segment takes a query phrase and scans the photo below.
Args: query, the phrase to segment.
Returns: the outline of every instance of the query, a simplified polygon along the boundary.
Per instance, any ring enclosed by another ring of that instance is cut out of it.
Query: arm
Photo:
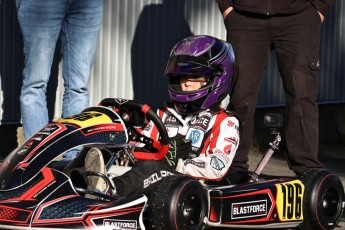
[[[232,0],[215,0],[217,3],[219,7],[219,9],[224,16],[224,13],[228,8],[233,6]]]
[[[331,7],[336,1],[337,0],[313,0],[312,3],[315,8],[319,13],[321,18],[321,20],[322,22],[324,18],[327,14]]]
[[[239,124],[238,120],[234,117],[229,117],[225,116],[225,118],[223,117],[221,121],[216,121],[214,125],[211,133],[208,138],[204,143],[204,148],[199,156],[192,159],[187,159],[185,160],[179,159],[177,164],[176,171],[181,172],[179,173],[187,174],[200,179],[213,180],[219,180],[223,178],[226,174],[231,164],[238,146],[239,142],[239,132],[238,130]]]

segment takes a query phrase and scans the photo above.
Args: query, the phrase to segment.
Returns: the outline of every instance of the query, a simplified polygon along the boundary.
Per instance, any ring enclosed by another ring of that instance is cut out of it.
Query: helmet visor
[[[210,64],[208,63],[204,60],[200,58],[192,56],[184,55],[180,55],[176,56],[172,56],[169,60],[166,68],[165,75],[192,75],[196,76],[213,77],[215,73],[215,71],[218,66],[219,65]]]

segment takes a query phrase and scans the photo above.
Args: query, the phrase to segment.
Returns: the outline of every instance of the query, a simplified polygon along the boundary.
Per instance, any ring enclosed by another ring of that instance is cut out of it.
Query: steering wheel
[[[147,104],[143,104],[139,102],[133,100],[129,100],[118,98],[104,98],[99,104],[100,106],[113,107],[115,111],[119,113],[122,119],[126,125],[130,141],[140,142],[145,145],[141,148],[146,151],[134,151],[133,154],[137,160],[160,160],[164,158],[168,150],[169,144],[169,137],[166,129],[160,118],[158,116]],[[160,137],[160,139],[156,140],[141,134],[135,127],[139,124],[137,124],[137,119],[136,115],[139,115],[143,120],[152,121],[157,129]]]

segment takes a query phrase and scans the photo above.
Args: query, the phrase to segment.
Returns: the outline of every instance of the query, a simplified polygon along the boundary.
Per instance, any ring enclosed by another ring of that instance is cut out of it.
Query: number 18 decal
[[[303,209],[302,201],[303,203],[304,185],[299,180],[295,180],[286,183],[276,184],[277,190],[277,207],[279,218],[282,221],[303,220]]]

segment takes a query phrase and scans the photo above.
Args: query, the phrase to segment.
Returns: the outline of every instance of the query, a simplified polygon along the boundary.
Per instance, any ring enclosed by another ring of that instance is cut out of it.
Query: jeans
[[[79,113],[88,106],[89,102],[88,82],[91,68],[94,62],[96,51],[98,44],[99,32],[102,21],[103,13],[103,0],[56,0],[52,1],[42,0],[17,0],[18,18],[24,42],[24,46],[25,66],[23,72],[23,83],[20,98],[21,113],[25,138],[27,139],[49,122],[46,95],[47,86],[49,79],[57,40],[61,37],[61,49],[63,64],[63,68],[64,92],[62,100],[62,117],[67,117]]]

